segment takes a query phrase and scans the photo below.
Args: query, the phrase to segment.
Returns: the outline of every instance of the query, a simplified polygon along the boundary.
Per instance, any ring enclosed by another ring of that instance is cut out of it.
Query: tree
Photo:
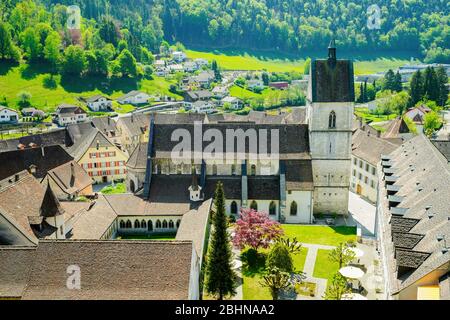
[[[436,71],[436,74],[438,82],[438,97],[437,101],[436,101],[439,106],[445,106],[446,103],[448,99],[449,91],[448,86],[447,88],[448,78],[446,71],[443,67],[439,67]]]
[[[0,59],[9,59],[11,58],[11,54],[14,48],[13,47],[13,43],[12,43],[10,31],[9,27],[10,26],[5,23],[0,22]]]
[[[427,113],[424,118],[424,131],[426,135],[431,136],[435,131],[441,127],[442,123],[442,121],[438,114],[434,111],[430,111],[432,112]]]
[[[424,84],[422,74],[419,69],[418,71],[413,74],[411,79],[410,82],[410,97],[411,97],[409,105],[412,106],[416,105],[420,100],[422,100],[424,93]]]
[[[258,212],[252,209],[242,209],[240,213],[240,218],[237,220],[235,230],[235,235],[233,239],[233,244],[238,247],[243,248],[247,245],[257,251],[260,248],[268,248],[271,242],[281,237],[283,233],[280,223],[273,220],[265,213]]]
[[[44,58],[51,64],[52,68],[56,71],[56,67],[58,64],[60,60],[60,55],[61,39],[58,33],[56,32],[51,32],[47,37],[45,41],[44,52]]]
[[[262,75],[262,79],[264,86],[268,86],[270,81],[269,74],[267,72],[263,72]]]
[[[222,182],[218,182],[215,189],[214,203],[215,211],[212,218],[213,222],[213,227],[211,237],[211,242],[208,254],[206,272],[206,291],[211,294],[217,296],[219,300],[223,300],[224,297],[235,293],[235,274],[232,268],[232,255],[227,228],[227,222],[225,210],[225,199]]]
[[[424,95],[430,100],[437,101],[439,98],[439,88],[438,79],[435,70],[431,67],[427,67],[424,72]]]
[[[292,286],[290,273],[282,270],[276,267],[272,267],[266,271],[262,278],[261,285],[265,287],[269,288],[273,300],[278,300],[280,291],[288,288]]]
[[[19,99],[19,105],[20,109],[30,106],[31,103],[30,102],[32,96],[31,93],[30,93],[26,91],[21,91],[17,96]]]
[[[340,243],[336,248],[330,251],[329,256],[329,260],[338,263],[339,267],[339,269],[346,265],[351,261],[353,260],[355,255],[353,251],[349,250],[348,246],[344,243]]]
[[[42,50],[42,46],[40,42],[39,36],[33,27],[27,27],[21,36],[21,40],[23,48],[27,55],[27,57],[30,61],[34,61],[38,60],[41,55]]]
[[[294,267],[292,258],[288,249],[284,243],[280,242],[276,242],[272,247],[266,259],[266,268],[271,269],[275,267],[281,270],[289,273],[293,272]]]
[[[143,47],[141,47],[141,61],[142,63],[150,65],[153,64],[153,63],[155,59],[153,55],[147,48]]]
[[[330,284],[327,287],[324,298],[326,300],[341,300],[344,294],[349,294],[351,293],[351,289],[349,288],[347,284],[347,280],[338,272],[333,277]]]
[[[389,69],[385,75],[383,80],[383,84],[382,89],[385,90],[389,90],[394,91],[395,89],[395,75],[392,69]]]
[[[397,73],[395,75],[394,82],[393,91],[399,92],[402,91],[403,87],[402,86],[402,78],[398,70]]]
[[[71,45],[65,49],[64,58],[62,69],[63,73],[72,75],[79,76],[84,72],[86,64],[86,60],[85,55],[83,49],[79,46],[75,45]]]
[[[132,54],[128,49],[124,49],[119,55],[117,59],[117,60],[122,76],[129,76],[133,77],[137,76],[137,65],[135,57]]]

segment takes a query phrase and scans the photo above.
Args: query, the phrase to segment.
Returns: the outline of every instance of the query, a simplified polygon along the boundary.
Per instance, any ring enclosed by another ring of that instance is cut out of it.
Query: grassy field
[[[337,262],[333,262],[329,260],[329,256],[330,250],[320,249],[318,249],[317,256],[314,268],[313,275],[314,277],[318,278],[322,278],[330,280],[333,276],[339,270],[339,266]]]
[[[304,243],[319,244],[326,245],[335,246],[342,242],[346,242],[350,240],[356,241],[356,227],[338,226],[339,227],[322,226],[298,225],[292,225],[286,224],[282,226],[285,232],[285,236],[291,238],[296,237],[298,242]]]
[[[112,185],[104,187],[101,191],[102,194],[108,194],[106,195],[115,194],[121,194],[126,193],[126,188],[125,183],[116,183],[113,187]]]
[[[216,60],[221,68],[228,70],[261,70],[265,69],[272,72],[281,72],[298,71],[303,72],[305,60],[288,57],[278,56],[274,54],[263,54],[242,52],[216,51],[206,51],[187,50],[187,54],[189,58],[204,58],[210,60]],[[410,62],[408,58],[404,57],[371,57],[366,59],[362,58],[354,59],[356,75],[370,74],[391,69],[395,69]]]
[[[359,117],[361,117],[367,122],[379,122],[391,120],[396,118],[398,114],[383,115],[379,115],[373,114],[369,112],[368,108],[355,108],[355,115]]]
[[[112,79],[96,78],[70,79],[62,77],[59,75],[53,77],[58,85],[54,88],[46,88],[44,85],[44,79],[50,75],[44,67],[31,67],[25,64],[18,66],[12,66],[0,62],[0,104],[6,104],[13,109],[17,109],[18,98],[18,94],[23,91],[29,92],[32,96],[31,101],[31,105],[47,112],[53,112],[56,106],[62,103],[66,103],[80,105],[84,105],[77,99],[80,97],[87,97],[97,94],[104,94],[112,98],[116,98],[132,90],[141,90],[150,94],[161,94],[181,98],[169,92],[169,87],[172,82],[166,80],[166,79],[155,76],[152,80],[144,79],[139,82],[133,79]],[[123,113],[132,108],[125,106],[126,110],[116,110],[116,112]]]

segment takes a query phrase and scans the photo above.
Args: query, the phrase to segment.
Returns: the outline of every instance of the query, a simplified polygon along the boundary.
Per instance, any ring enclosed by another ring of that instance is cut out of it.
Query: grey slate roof
[[[433,145],[438,149],[447,160],[449,163],[450,161],[450,140],[432,140]]]
[[[286,186],[287,190],[313,190],[314,188],[312,169],[312,165],[310,160],[285,160],[286,171],[285,175],[286,181]]]
[[[419,135],[403,144],[390,154],[393,170],[398,178],[394,184],[398,189],[396,196],[403,198],[396,208],[406,208],[401,216],[390,215],[386,200],[382,201],[383,211],[384,231],[383,235],[384,241],[383,245],[388,254],[393,259],[388,259],[389,284],[392,292],[398,292],[414,283],[431,272],[450,262],[450,253],[441,251],[444,245],[444,241],[438,241],[438,236],[445,236],[450,240],[450,226],[449,222],[450,202],[450,167],[446,159],[425,136]],[[397,266],[408,267],[410,271],[395,278]],[[382,181],[380,193],[383,199],[386,197],[383,183]],[[394,232],[406,233],[401,235],[395,234]],[[387,221],[392,221],[389,225]],[[394,235],[394,241],[391,240]]]

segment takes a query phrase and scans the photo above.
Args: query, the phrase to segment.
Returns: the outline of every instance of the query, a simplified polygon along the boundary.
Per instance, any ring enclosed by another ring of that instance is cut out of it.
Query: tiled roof
[[[45,133],[34,135],[26,136],[16,139],[0,140],[0,152],[10,151],[17,150],[19,145],[23,145],[25,148],[29,148],[30,144],[33,144],[39,147],[44,146],[60,145],[64,147],[70,146],[72,142],[70,138],[65,129],[58,129]]]
[[[355,156],[368,162],[374,166],[381,160],[381,154],[388,154],[394,151],[400,144],[395,144],[384,139],[378,137],[369,131],[371,129],[365,128],[363,129],[365,130],[359,129],[353,134],[352,139],[352,154]]]
[[[88,174],[79,164],[74,161],[72,161],[57,167],[53,169],[48,172],[48,177],[52,179],[59,188],[53,190],[58,196],[62,193],[66,194],[73,194],[81,191],[86,188],[93,183],[93,181]],[[43,181],[44,183],[46,179],[44,177]]]
[[[278,176],[248,176],[248,199],[257,200],[280,200],[280,184]]]
[[[0,246],[0,299],[5,298],[21,298],[24,290],[26,286],[32,265],[35,253],[35,247],[27,247],[13,246],[7,245],[9,246]]]
[[[312,165],[310,160],[285,160],[286,170],[286,175],[285,173],[286,181],[286,186],[287,190],[313,190],[314,186],[313,182]]]
[[[24,170],[30,170],[30,166],[35,166],[35,171],[34,176],[38,178],[44,177],[48,171],[69,162],[73,159],[60,145],[54,145],[41,148],[41,147],[10,151],[0,153],[0,180],[13,175]]]
[[[62,299],[66,300],[103,299],[123,300],[146,299],[188,299],[192,253],[192,243],[177,241],[127,241],[123,240],[103,241],[73,241],[61,240],[59,241],[41,241],[36,251],[28,281],[23,294],[23,299]],[[67,285],[68,269],[72,264],[80,268],[81,274],[81,286],[79,290],[69,289]]]
[[[450,140],[432,140],[433,145],[438,149],[447,160],[449,163],[450,161]]]

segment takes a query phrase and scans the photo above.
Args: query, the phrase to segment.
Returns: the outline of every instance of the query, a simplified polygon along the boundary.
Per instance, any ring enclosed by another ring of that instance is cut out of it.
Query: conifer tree
[[[424,93],[427,97],[428,99],[433,101],[437,101],[439,97],[438,81],[437,76],[435,71],[433,67],[428,67],[425,69],[424,76]]]
[[[447,86],[446,85],[448,82],[448,77],[446,72],[444,68],[443,67],[439,67],[436,71],[437,78],[438,82],[438,92],[439,90],[438,96],[438,100],[436,101],[439,106],[445,106],[446,103],[448,98],[449,91]]]
[[[208,254],[206,273],[206,291],[221,300],[226,296],[235,294],[235,274],[232,268],[232,255],[228,232],[227,231],[227,222],[225,210],[225,200],[222,182],[218,182],[216,186],[214,204],[215,208],[215,212],[213,216],[213,228],[211,238],[211,243]]]
[[[399,92],[401,92],[403,88],[402,87],[402,78],[398,70],[395,76],[394,83],[394,91]]]
[[[395,89],[395,75],[392,69],[389,69],[387,73],[385,74],[383,84],[382,90],[389,90],[394,91]]]
[[[410,84],[410,106],[414,106],[415,105],[422,99],[424,92],[424,87],[422,74],[419,69],[418,71],[414,73],[411,79]]]

